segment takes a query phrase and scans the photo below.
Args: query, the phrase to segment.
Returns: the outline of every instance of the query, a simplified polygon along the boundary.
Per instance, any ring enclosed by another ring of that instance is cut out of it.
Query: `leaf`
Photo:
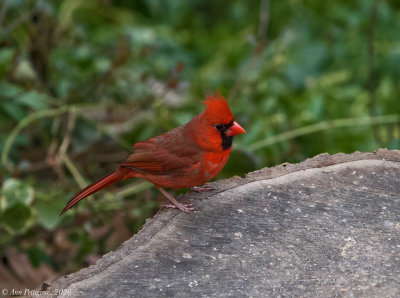
[[[400,139],[398,138],[394,138],[394,140],[393,138],[389,144],[388,149],[393,150],[399,150],[400,148]]]
[[[2,188],[2,209],[8,208],[17,204],[21,204],[26,206],[31,204],[33,198],[34,192],[32,187],[15,178],[10,178],[5,181]]]
[[[19,79],[20,80],[35,80],[37,75],[36,74],[35,70],[33,69],[32,65],[28,60],[24,59],[17,64],[17,66],[15,70],[15,77]]]
[[[17,98],[16,103],[32,108],[36,110],[44,109],[48,108],[47,100],[47,96],[44,94],[38,92],[30,91],[32,92],[27,92],[23,94]]]
[[[27,223],[31,216],[31,212],[28,207],[27,207],[21,203],[17,203],[11,207],[6,209],[3,213],[2,219],[6,227],[10,229],[13,232],[17,232],[22,230],[26,227]]]
[[[41,263],[44,263],[50,266],[51,266],[53,262],[52,258],[41,249],[38,247],[30,247],[29,249],[28,247],[27,253],[29,257],[31,264],[36,268],[38,268]]]
[[[6,229],[2,228],[0,228],[0,244],[2,244],[6,243],[10,241],[14,238],[12,234],[7,232]],[[0,222],[2,222],[3,221],[1,217],[0,218]]]
[[[323,120],[322,117],[323,114],[324,100],[323,96],[319,95],[314,95],[316,96],[313,96],[309,105],[309,108],[307,109],[309,117],[305,118],[305,120],[309,120],[310,119],[316,121],[320,120],[321,121]]]
[[[4,75],[7,71],[7,68],[10,67],[10,66],[14,52],[14,49],[10,48],[4,48],[0,50],[0,75]]]
[[[60,213],[63,207],[64,207],[65,201],[63,200],[54,200],[50,201],[41,201],[35,204],[36,209],[37,213],[37,219],[38,223],[48,230],[52,230],[56,227],[57,227],[61,220]]]
[[[22,107],[14,103],[10,102],[5,102],[0,105],[0,108],[4,110],[7,114],[13,118],[15,119],[13,120],[19,121],[23,119],[26,115],[26,114]]]
[[[92,251],[96,244],[96,241],[92,240],[87,232],[83,232],[85,233],[81,234],[79,239],[80,245],[77,257],[80,258],[81,258],[88,254]]]
[[[22,92],[23,92],[22,89],[19,88],[14,85],[3,81],[4,82],[0,82],[0,96],[3,97],[13,98],[17,96]]]

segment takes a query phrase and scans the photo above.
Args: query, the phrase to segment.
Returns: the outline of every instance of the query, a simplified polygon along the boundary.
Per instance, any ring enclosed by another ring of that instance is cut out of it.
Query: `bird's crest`
[[[214,122],[223,124],[231,122],[233,119],[233,115],[231,111],[225,98],[217,90],[215,95],[210,92],[209,95],[206,95],[206,99],[203,102],[206,108],[204,114],[208,119]]]

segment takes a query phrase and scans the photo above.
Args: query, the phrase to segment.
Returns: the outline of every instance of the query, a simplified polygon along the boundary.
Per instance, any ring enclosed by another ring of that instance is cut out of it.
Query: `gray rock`
[[[139,233],[125,243],[116,251],[107,254],[93,266],[59,279],[43,288],[53,293],[64,288],[64,294],[76,297],[108,297],[112,296],[129,297],[224,297],[305,296],[316,297],[339,296],[400,297],[400,151],[379,150],[378,152],[329,155],[323,154],[298,164],[286,164],[250,173],[244,178],[235,178],[208,184],[215,188],[215,192],[187,195],[180,199],[193,202],[198,211],[188,214],[173,210],[163,210],[147,222]]]

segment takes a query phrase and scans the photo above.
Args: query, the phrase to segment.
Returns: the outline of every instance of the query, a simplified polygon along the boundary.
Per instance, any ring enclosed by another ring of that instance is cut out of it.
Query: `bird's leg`
[[[188,213],[191,211],[195,210],[192,206],[192,204],[183,204],[179,202],[165,190],[163,188],[159,187],[157,187],[158,190],[170,200],[173,204],[174,205],[166,205],[163,207],[170,208],[176,208],[184,212]]]
[[[214,190],[212,187],[206,186],[194,186],[190,188],[190,192],[206,192]]]

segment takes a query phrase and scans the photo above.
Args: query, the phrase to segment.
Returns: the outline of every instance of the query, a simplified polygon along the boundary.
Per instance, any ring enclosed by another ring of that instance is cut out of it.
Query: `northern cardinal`
[[[217,95],[209,94],[204,102],[206,108],[203,112],[197,115],[189,122],[163,134],[137,143],[132,146],[134,151],[115,171],[88,186],[75,195],[67,204],[60,214],[62,214],[86,197],[118,181],[133,178],[142,178],[154,184],[173,204],[166,207],[178,208],[185,213],[194,210],[190,204],[183,204],[175,200],[163,187],[172,188],[189,188],[203,184],[217,176],[225,165],[230,155],[233,136],[245,133],[244,129],[236,122],[225,98],[217,90]]]

